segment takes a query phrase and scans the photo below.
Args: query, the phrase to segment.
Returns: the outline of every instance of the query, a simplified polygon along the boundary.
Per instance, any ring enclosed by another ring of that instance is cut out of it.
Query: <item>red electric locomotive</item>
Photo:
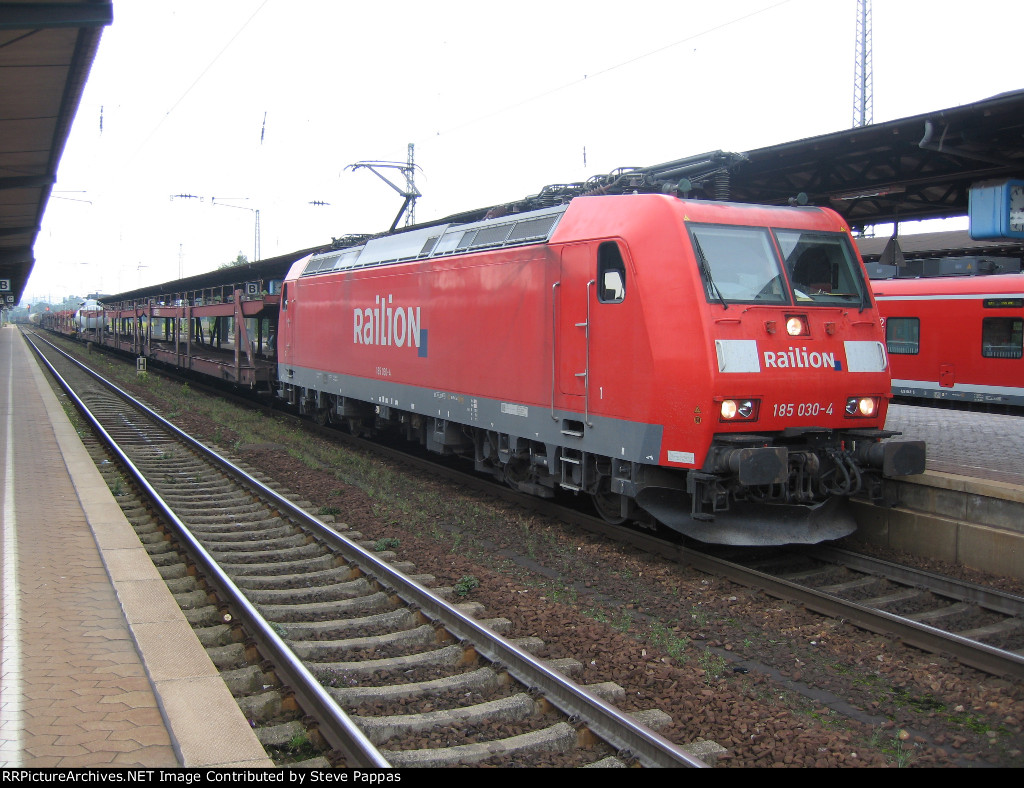
[[[1018,406],[1024,405],[1024,274],[875,280],[872,284],[879,310],[885,321],[887,343],[893,378],[893,393],[898,397]]]
[[[924,469],[923,443],[883,441],[890,380],[882,330],[864,270],[841,216],[825,208],[769,207],[686,200],[660,193],[577,197],[563,204],[470,222],[418,227],[301,259],[291,268],[283,288],[277,343],[280,394],[304,412],[364,432],[395,426],[433,451],[469,456],[478,468],[533,494],[550,496],[559,488],[590,495],[606,520],[660,523],[708,542],[739,544],[803,543],[842,537],[855,527],[842,501],[864,488],[877,494],[879,476],[918,473]]]

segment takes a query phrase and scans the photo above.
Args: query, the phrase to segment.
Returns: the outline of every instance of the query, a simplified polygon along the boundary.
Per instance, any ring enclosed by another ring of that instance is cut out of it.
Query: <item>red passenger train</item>
[[[885,321],[887,343],[893,378],[893,393],[900,397],[1018,407],[1024,406],[1024,273],[1011,274],[876,280],[872,284],[878,307]]]
[[[276,338],[278,393],[306,414],[347,424],[355,433],[394,428],[436,452],[464,455],[485,471],[517,488],[547,497],[562,489],[590,495],[608,521],[658,522],[704,541],[735,544],[802,543],[842,537],[855,528],[843,500],[863,490],[877,497],[881,477],[923,472],[924,445],[915,441],[890,441],[884,428],[891,383],[884,334],[864,269],[842,217],[825,207],[769,207],[682,199],[664,194],[578,196],[564,203],[480,220],[416,227],[304,258],[293,265],[283,285]]]

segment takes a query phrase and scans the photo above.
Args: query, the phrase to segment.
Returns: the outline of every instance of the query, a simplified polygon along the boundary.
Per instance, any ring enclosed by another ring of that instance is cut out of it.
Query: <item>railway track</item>
[[[833,618],[925,651],[953,657],[961,663],[990,674],[1020,680],[1024,677],[1024,597],[826,545],[765,549],[717,549],[688,546],[648,533],[624,530],[578,512],[565,510],[558,516],[581,527],[744,586],[760,590],[773,597],[802,605],[805,609]]]
[[[895,639],[928,652],[949,655],[965,665],[998,676],[1024,679],[1024,597],[825,545],[762,549],[755,548],[719,549],[709,546],[681,545],[678,540],[610,525],[591,515],[507,489],[448,468],[441,468],[437,472],[518,504],[620,542],[692,566],[711,575],[762,590],[772,596],[801,604],[807,609]]]
[[[841,619],[874,633],[890,636],[903,643],[927,651],[951,656],[965,665],[998,676],[1024,678],[1024,598],[1015,595],[825,545],[761,549],[755,548],[719,549],[690,542],[685,547],[675,538],[667,539],[646,531],[623,529],[576,509],[526,495],[429,460],[417,461],[391,449],[373,448],[471,487],[614,540],[692,566],[711,575],[762,590],[775,597],[798,603],[807,609],[832,618]]]
[[[996,676],[1024,679],[1024,597],[826,545],[767,549],[710,549],[687,546],[650,534],[624,530],[578,512],[565,511],[559,516],[579,526],[724,579],[800,605],[806,609],[894,639],[906,645],[954,658],[965,665]]]
[[[861,628],[894,637],[902,643],[933,652],[954,656],[959,662],[994,675],[1024,679],[1024,598],[830,546],[814,546],[762,554],[757,551],[734,555],[731,561],[709,555],[697,559],[747,585],[758,586],[770,594],[795,601],[816,612],[846,620]]]
[[[265,721],[258,732],[266,743],[295,740],[311,729],[330,751],[330,764],[347,766],[582,765],[705,766],[699,758],[653,731],[667,716],[657,710],[635,715],[622,714],[609,702],[622,690],[613,685],[582,687],[567,678],[578,666],[570,660],[549,664],[530,655],[538,641],[508,641],[499,634],[506,620],[473,618],[483,612],[448,602],[457,589],[429,589],[432,577],[410,574],[415,568],[386,562],[394,556],[361,546],[359,533],[339,532],[193,440],[137,402],[113,390],[64,354],[33,344],[48,366],[105,441],[171,532],[170,540],[182,546],[209,588],[195,587],[175,558],[168,559],[166,574],[205,642],[210,644],[249,719]],[[169,549],[163,534],[141,534],[159,556]],[[251,640],[241,648],[230,640],[239,621]],[[279,721],[290,709],[293,720]]]

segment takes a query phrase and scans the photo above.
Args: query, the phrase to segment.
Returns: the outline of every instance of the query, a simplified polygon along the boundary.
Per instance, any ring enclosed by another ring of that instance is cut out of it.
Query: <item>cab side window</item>
[[[625,299],[626,285],[626,273],[624,261],[617,242],[603,242],[598,249],[598,267],[597,276],[598,300],[602,303],[620,303]]]

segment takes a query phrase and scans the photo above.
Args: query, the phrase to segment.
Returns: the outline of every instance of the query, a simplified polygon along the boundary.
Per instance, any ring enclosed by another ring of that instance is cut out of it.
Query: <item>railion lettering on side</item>
[[[375,306],[353,309],[353,344],[422,348],[425,331],[422,327],[421,316],[421,307],[395,305],[392,294],[375,296]]]

